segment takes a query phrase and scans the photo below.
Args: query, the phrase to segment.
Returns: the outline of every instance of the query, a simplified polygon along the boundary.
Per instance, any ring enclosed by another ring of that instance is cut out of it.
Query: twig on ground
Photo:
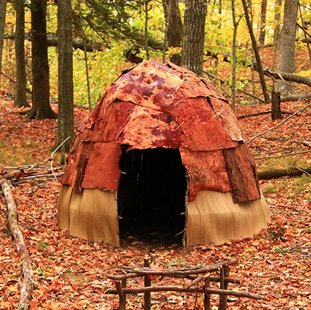
[[[301,109],[297,111],[293,114],[286,118],[278,124],[277,125],[266,130],[254,136],[247,141],[248,144],[257,138],[264,135],[269,132],[274,130],[275,129],[279,127],[289,120],[291,118],[302,112],[311,106],[311,102],[309,100],[309,103]]]

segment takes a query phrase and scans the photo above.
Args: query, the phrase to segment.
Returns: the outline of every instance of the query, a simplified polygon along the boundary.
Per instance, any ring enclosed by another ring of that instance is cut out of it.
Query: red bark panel
[[[119,162],[121,154],[121,144],[129,145],[129,149],[170,148],[180,148],[182,160],[187,170],[189,178],[189,201],[195,199],[197,192],[201,190],[211,190],[223,192],[233,191],[234,200],[239,202],[258,199],[260,195],[256,178],[255,166],[246,146],[238,143],[242,138],[241,132],[237,125],[237,120],[229,104],[221,95],[217,94],[212,84],[188,70],[170,63],[164,64],[154,61],[146,61],[122,74],[108,89],[87,120],[79,129],[69,155],[66,170],[61,182],[74,187],[78,192],[82,188],[95,188],[116,191],[120,176]]]
[[[174,95],[179,88],[183,84],[182,76],[180,72],[172,69],[168,66],[154,61],[146,62],[134,68],[118,78],[115,82],[107,91],[105,99],[109,105],[117,99],[119,100],[132,102],[138,105],[158,110],[164,110],[175,100]]]
[[[90,143],[84,144],[81,139],[82,138],[82,134],[80,133],[76,135],[76,136],[71,147],[65,172],[61,179],[61,183],[65,185],[69,185],[72,187],[76,186],[80,187],[81,184],[78,185],[76,181],[78,177],[79,171],[81,172],[81,166],[84,166],[83,162],[85,162],[85,159],[89,157],[90,149],[92,146]]]
[[[221,122],[217,117],[208,103],[206,98],[200,96],[199,98],[187,99],[177,103],[171,106],[170,112],[180,127],[183,133],[183,146],[194,151],[208,151],[219,150],[225,148],[230,148],[234,147],[238,144],[230,139],[228,132],[224,128]]]
[[[220,117],[224,126],[228,132],[232,140],[237,141],[243,141],[242,133],[239,127],[238,126],[238,122],[236,117],[231,107],[227,101],[218,99],[213,97],[208,98],[210,99],[211,105],[216,115]]]
[[[120,171],[119,162],[121,154],[121,146],[116,142],[109,142],[107,143],[95,143],[92,151],[86,165],[84,173],[84,177],[81,186],[83,188],[94,189],[94,188],[107,190],[116,191],[118,187],[120,176]]]
[[[93,142],[102,142],[117,141],[123,130],[129,118],[129,116],[134,109],[135,105],[129,102],[123,102],[117,101],[107,107],[105,111],[103,111],[103,105],[97,117],[94,121],[93,126],[88,126],[91,127],[84,136],[84,140],[89,140]]]
[[[243,202],[255,200],[259,199],[260,195],[259,186],[256,174],[256,169],[255,164],[245,144],[241,144],[237,147],[232,149],[227,149],[223,150],[224,156],[231,185],[232,189],[232,194],[234,202]]]
[[[170,114],[153,110],[139,106],[136,106],[129,119],[124,129],[121,139],[121,143],[129,145],[134,149],[144,149],[161,147],[168,148],[179,148],[181,145],[182,137],[182,133],[177,124]]]
[[[201,78],[191,72],[189,72],[184,78],[184,82],[182,86],[179,91],[182,93],[185,98],[210,97],[209,96],[213,95],[214,91],[206,87],[206,85],[202,80]]]
[[[188,200],[193,201],[197,195],[198,191],[205,190],[209,190],[221,192],[230,192],[231,188],[230,183],[227,172],[224,157],[222,151],[220,150],[208,152],[192,152],[187,149],[183,148],[180,151],[182,161],[186,168],[188,177]]]

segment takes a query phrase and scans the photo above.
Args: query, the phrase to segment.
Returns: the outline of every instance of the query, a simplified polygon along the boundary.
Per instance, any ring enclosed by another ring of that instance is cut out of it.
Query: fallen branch
[[[269,132],[281,126],[282,125],[291,118],[302,112],[308,108],[310,107],[311,103],[309,102],[308,104],[301,109],[297,111],[285,119],[275,126],[268,129],[254,136],[247,141],[248,144],[257,138],[264,135]]]
[[[273,113],[272,112],[270,109],[269,111],[265,111],[261,112],[248,114],[237,116],[238,119],[241,119],[251,117],[259,116],[269,114]],[[283,111],[282,114],[293,114],[293,112]]]
[[[294,94],[285,96],[281,96],[281,102],[295,101],[299,101],[304,100],[311,98],[311,93],[304,93],[300,94]],[[284,113],[283,111],[282,113]]]
[[[268,76],[274,79],[279,79],[292,82],[303,84],[307,85],[311,87],[311,78],[306,77],[288,73],[284,73],[284,72],[281,73],[270,70],[272,69],[266,68],[263,71],[264,75]],[[255,65],[254,68],[257,72],[258,70],[257,65]]]
[[[300,176],[304,174],[306,174],[310,176],[311,171],[311,167],[306,167],[308,168],[298,168],[280,169],[276,169],[267,171],[259,172],[258,174],[258,178],[261,179],[265,179],[265,180],[283,177],[285,176],[289,176],[291,177],[296,176]]]
[[[229,265],[228,266],[236,264],[238,262],[236,260],[232,260],[225,262],[221,262],[208,267],[199,268],[195,268],[182,270],[183,269],[173,270],[161,270],[161,271],[142,268],[141,269],[128,267],[123,267],[122,269],[128,271],[126,272],[135,273],[139,275],[143,275],[164,276],[173,276],[171,277],[180,276],[178,275],[183,276],[197,274],[201,274],[209,272],[213,272],[217,271],[221,267],[225,265]],[[109,277],[113,279],[112,275]]]
[[[18,309],[22,309],[26,310],[29,309],[29,303],[31,299],[31,293],[33,285],[32,271],[29,253],[27,248],[25,242],[22,232],[18,224],[17,215],[16,205],[15,200],[13,194],[11,190],[9,181],[2,178],[0,181],[1,188],[6,201],[8,213],[8,220],[9,228],[12,234],[15,241],[17,253],[18,253],[21,259],[22,267],[22,279],[20,287],[20,297]]]
[[[148,286],[150,287],[132,288],[122,288],[122,290],[124,294],[134,294],[150,292],[172,291],[179,292],[185,292],[204,293],[222,295],[228,295],[240,297],[244,297],[256,299],[263,299],[261,296],[245,292],[241,292],[229,290],[220,289],[212,288],[205,288],[205,289],[200,287],[192,288],[188,288],[173,286]],[[118,294],[118,291],[115,289],[109,289],[105,292],[108,294]]]

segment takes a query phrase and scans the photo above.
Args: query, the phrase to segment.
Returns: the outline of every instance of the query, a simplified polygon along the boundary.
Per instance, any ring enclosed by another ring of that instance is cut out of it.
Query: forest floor
[[[46,178],[22,179],[12,188],[17,204],[20,225],[25,237],[30,254],[35,284],[30,309],[118,309],[118,296],[105,294],[106,289],[115,287],[107,277],[121,266],[142,266],[145,256],[153,254],[158,268],[180,268],[210,264],[220,261],[235,258],[238,262],[231,270],[231,277],[238,279],[241,284],[230,284],[231,289],[262,295],[263,300],[252,300],[245,298],[230,297],[227,309],[311,309],[311,240],[310,175],[305,174],[300,177],[292,178],[286,177],[260,182],[272,214],[272,221],[268,228],[252,238],[241,240],[219,246],[210,245],[185,248],[173,243],[165,246],[151,243],[143,243],[131,237],[121,248],[101,243],[91,243],[71,236],[58,228],[56,203],[60,187],[59,181],[54,178]],[[0,98],[0,165],[7,167],[15,167],[43,162],[49,171],[49,159],[55,140],[57,125],[56,120],[28,120],[15,109],[11,100],[4,98]],[[311,108],[285,122],[277,128],[253,140],[250,145],[260,171],[273,168],[303,167],[311,165],[310,152],[311,133],[310,128]],[[5,200],[0,198],[0,309],[17,309],[19,297],[19,284],[21,273],[20,260],[16,251],[14,242],[8,230]],[[153,309],[202,309],[202,300],[200,296],[169,292],[171,293],[155,293]],[[244,133],[246,140],[282,122],[282,120],[272,121],[268,114],[256,117],[243,118],[239,121]],[[240,115],[269,110],[269,105],[239,105],[236,114]],[[128,309],[142,309],[143,297],[139,295],[128,297]],[[282,110],[294,112],[305,106],[307,102],[283,103]],[[75,108],[76,123],[84,119],[87,111],[80,108]],[[217,309],[217,301],[212,297],[213,309]],[[57,155],[54,159],[54,165],[57,166]],[[161,282],[168,284],[170,280],[165,279]],[[283,120],[289,116],[284,114]]]

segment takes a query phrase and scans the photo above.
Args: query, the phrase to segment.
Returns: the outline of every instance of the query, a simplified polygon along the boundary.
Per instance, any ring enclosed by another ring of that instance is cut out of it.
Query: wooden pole
[[[123,291],[122,287],[122,283],[121,281],[117,281],[115,282],[117,293],[118,291],[119,299],[119,310],[126,310],[126,297]]]
[[[225,290],[227,290],[228,286],[228,282],[224,279],[227,277],[228,277],[229,273],[230,270],[228,266],[222,266],[220,270],[220,289]],[[220,295],[219,300],[219,310],[224,310],[226,309],[227,301],[227,295]]]
[[[207,291],[207,290],[210,286],[210,281],[209,277],[207,277],[204,282],[204,310],[210,310],[211,308],[210,294]]]
[[[145,292],[144,295],[144,310],[150,310],[151,308],[151,292]],[[151,286],[151,282],[150,275],[146,274],[144,277],[144,285],[145,287],[149,287]],[[144,267],[150,267],[150,263],[148,258],[145,258],[144,261]]]

